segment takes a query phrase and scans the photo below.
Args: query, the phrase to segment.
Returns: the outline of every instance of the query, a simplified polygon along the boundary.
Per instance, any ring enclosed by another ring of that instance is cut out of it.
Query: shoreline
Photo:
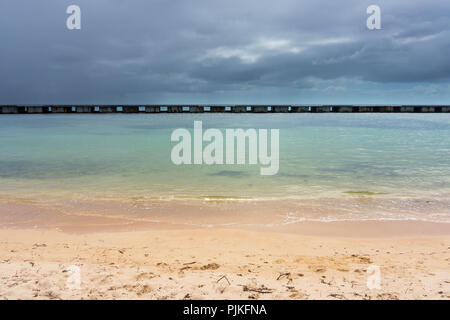
[[[36,228],[15,226],[13,227],[0,226],[0,232],[7,231],[28,232],[26,231],[47,232],[59,232],[70,235],[87,235],[92,234],[140,232],[197,230],[201,231],[216,230],[221,230],[295,235],[299,236],[314,237],[352,239],[390,239],[413,238],[429,238],[446,236],[450,236],[450,223],[442,222],[410,221],[395,220],[387,221],[376,221],[372,220],[366,221],[333,221],[329,222],[319,221],[302,221],[275,227],[271,226],[247,226],[243,225],[223,226],[206,226],[200,227],[193,225],[181,225],[155,222],[151,223],[140,222],[127,224],[91,225],[87,225],[56,227],[49,226]]]
[[[269,201],[263,203],[257,202],[223,202],[179,201],[175,202],[147,201],[75,200],[57,203],[53,202],[0,202],[0,229],[20,229],[59,230],[72,233],[84,233],[99,232],[192,229],[228,229],[288,233],[314,236],[368,238],[450,235],[450,222],[447,217],[446,208],[447,201],[411,200],[416,208],[409,214],[405,214],[405,210],[412,204],[408,201],[402,208],[388,207],[388,203],[381,202],[377,199],[364,198],[340,202],[328,199],[310,202],[291,202]],[[385,211],[379,212],[381,204]]]

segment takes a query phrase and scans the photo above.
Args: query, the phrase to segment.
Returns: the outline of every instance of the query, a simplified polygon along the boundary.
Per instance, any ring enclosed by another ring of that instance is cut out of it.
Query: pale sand
[[[205,229],[160,230],[156,228],[144,231],[73,234],[54,231],[24,230],[0,230],[0,299],[7,299],[450,299],[450,237],[448,225],[438,228],[434,237],[429,226],[425,234],[387,222],[378,230],[388,230],[386,234],[381,233],[376,239],[360,236],[366,230],[372,230],[376,224],[338,224],[336,230],[345,230],[352,238],[341,238],[339,232],[332,232],[331,224],[303,225],[304,230],[312,230],[308,236],[292,230],[268,231]],[[367,287],[368,269],[372,265],[380,266],[381,273],[381,289],[371,289]],[[67,287],[67,281],[71,274],[71,265],[79,266],[81,271],[81,289]],[[392,237],[391,230],[412,230],[410,235],[404,232],[401,237]],[[419,224],[414,224],[417,230],[422,230]]]

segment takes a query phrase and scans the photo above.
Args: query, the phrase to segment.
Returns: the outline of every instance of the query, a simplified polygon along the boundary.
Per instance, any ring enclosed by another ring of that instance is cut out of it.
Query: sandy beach
[[[166,318],[276,317],[282,310],[301,317],[304,313],[302,300],[450,300],[450,0],[426,1],[291,0],[143,1],[26,1],[1,0],[0,5],[0,269],[0,300],[146,300],[144,318],[162,312]],[[368,307],[363,313],[349,311],[359,317],[371,312]],[[244,300],[240,303],[224,303],[217,300]],[[313,315],[321,315],[324,308],[315,308]],[[130,314],[115,301],[114,308]]]
[[[374,226],[372,222],[362,223],[304,225],[304,230],[310,230],[315,235],[303,235],[300,229],[280,232],[210,228],[174,229],[154,228],[150,230],[71,233],[50,230],[6,229],[0,231],[0,299],[450,299],[450,237],[448,224],[436,224],[427,227],[420,223],[401,223],[385,222]],[[368,285],[374,266],[380,270],[380,287],[370,289]],[[365,230],[379,230],[378,236],[362,235]],[[79,282],[73,281],[79,270]],[[396,237],[388,230],[398,230]],[[413,230],[425,230],[422,234]]]

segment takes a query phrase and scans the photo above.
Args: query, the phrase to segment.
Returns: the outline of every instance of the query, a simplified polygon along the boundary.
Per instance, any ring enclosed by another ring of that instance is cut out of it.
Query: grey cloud
[[[280,103],[325,103],[330,99],[336,103],[389,103],[417,101],[417,97],[444,104],[450,96],[450,19],[448,15],[450,4],[447,0],[421,1],[417,0],[377,1],[382,10],[382,30],[368,31],[365,26],[366,18],[365,10],[373,1],[359,0],[309,0],[251,1],[223,0],[173,1],[115,0],[42,1],[4,0],[0,5],[0,41],[2,48],[0,52],[0,103],[240,103],[255,102]],[[68,31],[65,27],[65,9],[74,2],[82,8],[82,31]]]

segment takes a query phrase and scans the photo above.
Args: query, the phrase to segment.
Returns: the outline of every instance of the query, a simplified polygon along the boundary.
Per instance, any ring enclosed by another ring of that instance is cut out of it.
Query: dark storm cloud
[[[336,103],[380,103],[417,101],[418,97],[445,104],[450,95],[450,24],[448,0],[422,1],[415,0],[377,1],[355,0],[307,0],[254,1],[220,0],[123,1],[115,0],[78,1],[48,0],[3,0],[0,4],[0,71],[0,103],[225,103],[297,103],[307,102],[327,103],[329,98]],[[82,12],[82,30],[66,30],[66,7],[71,4],[80,5]],[[382,12],[382,30],[370,31],[366,28],[366,8],[372,4],[380,5]]]

